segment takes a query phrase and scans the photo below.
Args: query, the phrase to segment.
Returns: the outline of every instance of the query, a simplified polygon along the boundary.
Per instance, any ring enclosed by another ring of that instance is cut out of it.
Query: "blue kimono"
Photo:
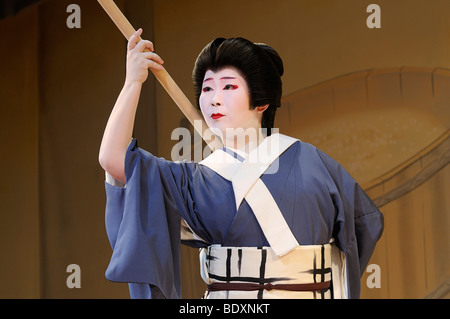
[[[153,155],[137,147],[137,141],[133,139],[128,148],[125,162],[126,186],[122,188],[106,183],[106,228],[113,252],[105,277],[112,281],[128,282],[131,298],[181,298],[179,242],[195,247],[204,247],[214,244],[238,247],[255,247],[270,246],[252,210],[244,198],[237,207],[232,183],[205,165],[188,162],[175,163]],[[333,237],[337,246],[345,255],[348,280],[348,298],[360,298],[360,278],[382,233],[383,227],[383,215],[356,182],[341,165],[315,147],[305,142],[296,141],[279,156],[276,171],[262,174],[260,178],[271,194],[299,245],[316,245],[327,244]],[[182,241],[180,234],[182,218],[193,233],[202,239]],[[238,154],[226,149],[237,159]]]

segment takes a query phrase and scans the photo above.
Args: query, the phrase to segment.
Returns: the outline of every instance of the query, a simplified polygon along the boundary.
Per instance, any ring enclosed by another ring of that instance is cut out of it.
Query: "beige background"
[[[448,160],[450,37],[450,2],[443,0],[363,1],[359,0],[297,1],[238,1],[116,0],[135,28],[144,28],[143,37],[153,40],[157,51],[165,61],[166,69],[190,99],[194,103],[191,74],[194,61],[201,48],[215,37],[244,36],[255,42],[264,42],[273,46],[283,58],[285,66],[283,104],[276,121],[281,131],[316,145],[340,161],[376,200],[384,200],[382,210],[385,216],[385,232],[376,249],[371,262],[379,265],[381,270],[381,288],[368,289],[365,283],[368,273],[362,277],[362,298],[415,298],[448,296],[449,279],[450,175]],[[103,277],[111,253],[104,227],[104,174],[97,161],[98,150],[106,120],[124,81],[126,41],[95,0],[46,0],[0,22],[0,61],[1,162],[3,170],[0,203],[0,250],[0,298],[128,298],[127,285],[110,283]],[[186,123],[181,113],[156,81],[150,76],[141,98],[135,133],[141,147],[167,159],[175,142],[170,140],[172,130]],[[199,298],[204,288],[199,280],[196,250],[183,248],[183,297]],[[381,29],[370,29],[366,27],[367,5],[375,2],[381,6]],[[72,2],[81,6],[81,29],[68,29],[66,8]],[[66,267],[74,263],[81,267],[81,289],[68,289]]]

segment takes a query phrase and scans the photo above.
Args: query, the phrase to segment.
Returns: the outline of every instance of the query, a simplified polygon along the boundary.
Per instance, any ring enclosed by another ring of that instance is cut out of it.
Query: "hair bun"
[[[214,61],[216,60],[216,55],[217,51],[220,46],[226,39],[221,37],[214,39],[210,44],[210,46],[209,51],[213,62]]]
[[[270,58],[278,72],[280,77],[283,75],[284,71],[284,66],[281,58],[275,50],[270,46],[266,44],[262,43],[255,43],[255,44],[263,49]]]

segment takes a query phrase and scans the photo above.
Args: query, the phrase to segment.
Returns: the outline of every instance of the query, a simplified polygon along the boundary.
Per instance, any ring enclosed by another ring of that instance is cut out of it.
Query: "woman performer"
[[[197,59],[193,73],[194,86],[198,105],[209,127],[221,137],[225,148],[216,150],[200,163],[167,161],[138,148],[136,139],[132,139],[133,124],[141,88],[148,75],[148,68],[160,69],[163,61],[153,50],[152,42],[138,39],[143,30],[138,30],[129,40],[128,47],[126,80],[106,127],[100,150],[99,161],[107,173],[106,228],[113,252],[106,276],[109,280],[129,283],[131,298],[181,298],[179,248],[180,242],[200,249],[201,272],[207,286],[204,298],[359,298],[361,277],[383,229],[383,215],[355,181],[341,165],[310,144],[273,132],[274,117],[282,96],[283,63],[277,52],[267,45],[253,43],[243,38],[215,39],[203,49]]]

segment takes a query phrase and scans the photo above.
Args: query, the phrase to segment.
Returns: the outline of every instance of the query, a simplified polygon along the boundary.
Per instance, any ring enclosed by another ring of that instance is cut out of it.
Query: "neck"
[[[239,129],[227,130],[226,134],[225,134],[223,139],[223,143],[225,147],[230,148],[244,152],[248,154],[250,152],[259,146],[266,137],[262,132],[261,128],[257,129],[245,129],[247,130]]]

